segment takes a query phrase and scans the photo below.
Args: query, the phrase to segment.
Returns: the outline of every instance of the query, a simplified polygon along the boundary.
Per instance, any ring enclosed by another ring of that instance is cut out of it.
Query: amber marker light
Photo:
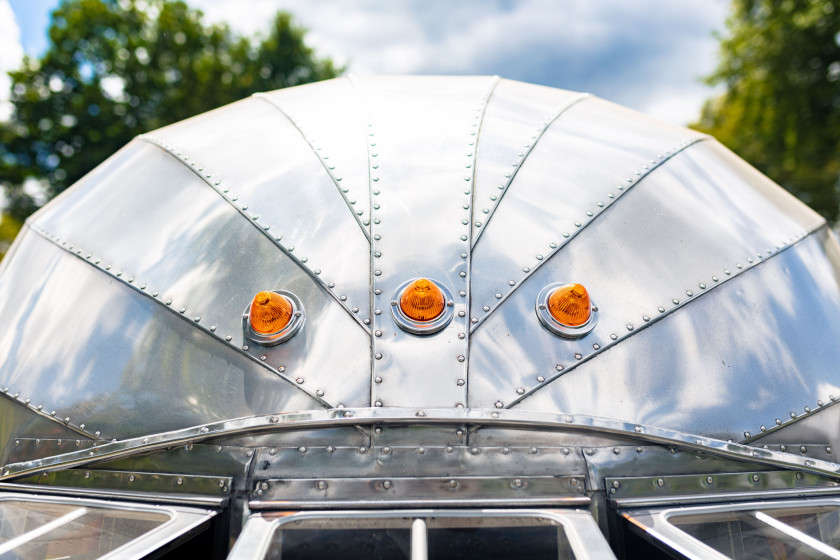
[[[293,293],[282,291],[261,291],[255,296],[243,315],[243,328],[247,337],[253,341],[263,345],[272,345],[284,342],[296,334],[303,325],[304,317],[302,303]]]
[[[597,322],[597,308],[593,304],[587,290],[583,285],[576,283],[563,284],[556,283],[545,287],[539,294],[536,304],[536,311],[540,321],[549,331],[561,337],[574,339],[583,337],[591,331]]]
[[[442,284],[434,280],[426,278],[416,278],[403,283],[397,290],[392,300],[392,315],[395,321],[400,328],[410,333],[423,335],[432,334],[441,330],[451,321],[453,314],[453,302],[451,294]]]
[[[446,299],[441,289],[433,282],[424,278],[413,280],[403,291],[399,300],[399,305],[403,314],[414,321],[425,322],[433,320],[443,312],[446,304]]]

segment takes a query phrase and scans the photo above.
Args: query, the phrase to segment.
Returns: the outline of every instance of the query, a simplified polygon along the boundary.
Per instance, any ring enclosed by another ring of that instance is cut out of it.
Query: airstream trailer
[[[662,123],[589,95],[489,77],[348,77],[258,95],[137,138],[29,220],[0,269],[0,446],[0,556],[11,558],[430,558],[840,558],[840,407],[840,247],[824,220],[708,136]]]

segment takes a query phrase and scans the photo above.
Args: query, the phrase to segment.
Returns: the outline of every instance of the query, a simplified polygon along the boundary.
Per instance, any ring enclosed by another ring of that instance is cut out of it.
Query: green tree
[[[136,135],[245,97],[253,93],[334,77],[340,72],[329,59],[318,58],[304,42],[305,31],[294,25],[289,14],[278,12],[263,38],[249,38],[236,35],[225,25],[204,24],[201,12],[174,0],[64,0],[52,15],[49,49],[38,61],[26,57],[20,69],[11,73],[14,113],[10,122],[0,123],[0,181],[9,201],[7,210],[16,220],[22,220],[47,199],[61,192]],[[42,193],[24,186],[33,179],[40,181]]]
[[[721,40],[721,60],[715,73],[708,78],[710,84],[725,84],[727,92],[705,105],[700,121],[694,127],[711,134],[830,220],[838,219],[838,178],[840,174],[840,0],[733,0],[731,17],[727,20],[727,35]]]

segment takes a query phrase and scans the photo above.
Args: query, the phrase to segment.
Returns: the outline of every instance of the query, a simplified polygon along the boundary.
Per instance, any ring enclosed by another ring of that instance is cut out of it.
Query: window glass
[[[831,558],[764,523],[756,518],[753,512],[736,511],[689,515],[675,515],[668,518],[669,523],[728,557],[737,560],[781,559],[790,560],[824,559]]]
[[[82,560],[100,558],[170,520],[170,516],[165,513],[112,509],[42,502],[2,501],[0,505],[0,557],[4,560],[67,559]]]
[[[813,507],[811,508],[769,509],[762,511],[767,515],[776,519],[813,538],[827,544],[833,548],[840,549],[840,510],[834,507]]]
[[[425,518],[428,559],[488,560],[526,559],[531,560],[571,560],[575,558],[561,524],[546,519],[525,517],[453,517],[439,516]],[[300,520],[279,525],[273,534],[271,546],[266,558],[270,560],[315,560],[340,557],[344,560],[401,560],[411,558],[412,536],[410,527],[415,518],[379,518],[345,518]]]

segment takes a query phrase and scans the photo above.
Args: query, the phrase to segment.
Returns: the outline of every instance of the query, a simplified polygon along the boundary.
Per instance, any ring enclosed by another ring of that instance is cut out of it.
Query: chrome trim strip
[[[69,487],[57,487],[28,484],[8,483],[0,483],[0,493],[4,491],[31,494],[42,496],[64,496],[77,498],[108,499],[113,499],[160,504],[191,506],[213,508],[223,508],[229,503],[229,496],[214,497],[198,495],[161,493],[152,493],[134,492],[121,490],[117,491]]]
[[[658,444],[674,446],[721,457],[840,478],[840,464],[696,435],[687,434],[668,429],[629,423],[619,420],[572,414],[543,413],[504,409],[470,409],[448,408],[423,409],[409,408],[353,408],[292,412],[246,417],[211,423],[173,431],[106,443],[89,449],[4,466],[0,480],[8,480],[31,474],[148,452],[225,435],[292,430],[327,428],[344,426],[397,425],[471,424],[477,426],[523,428],[593,433]]]
[[[303,502],[284,500],[267,500],[263,501],[251,500],[248,506],[253,511],[275,510],[292,508],[309,510],[338,508],[377,509],[384,507],[413,508],[432,507],[440,508],[487,507],[588,507],[591,502],[590,498],[583,496],[579,497],[536,499],[421,499],[374,501],[357,500],[353,501],[341,500],[332,500]]]

